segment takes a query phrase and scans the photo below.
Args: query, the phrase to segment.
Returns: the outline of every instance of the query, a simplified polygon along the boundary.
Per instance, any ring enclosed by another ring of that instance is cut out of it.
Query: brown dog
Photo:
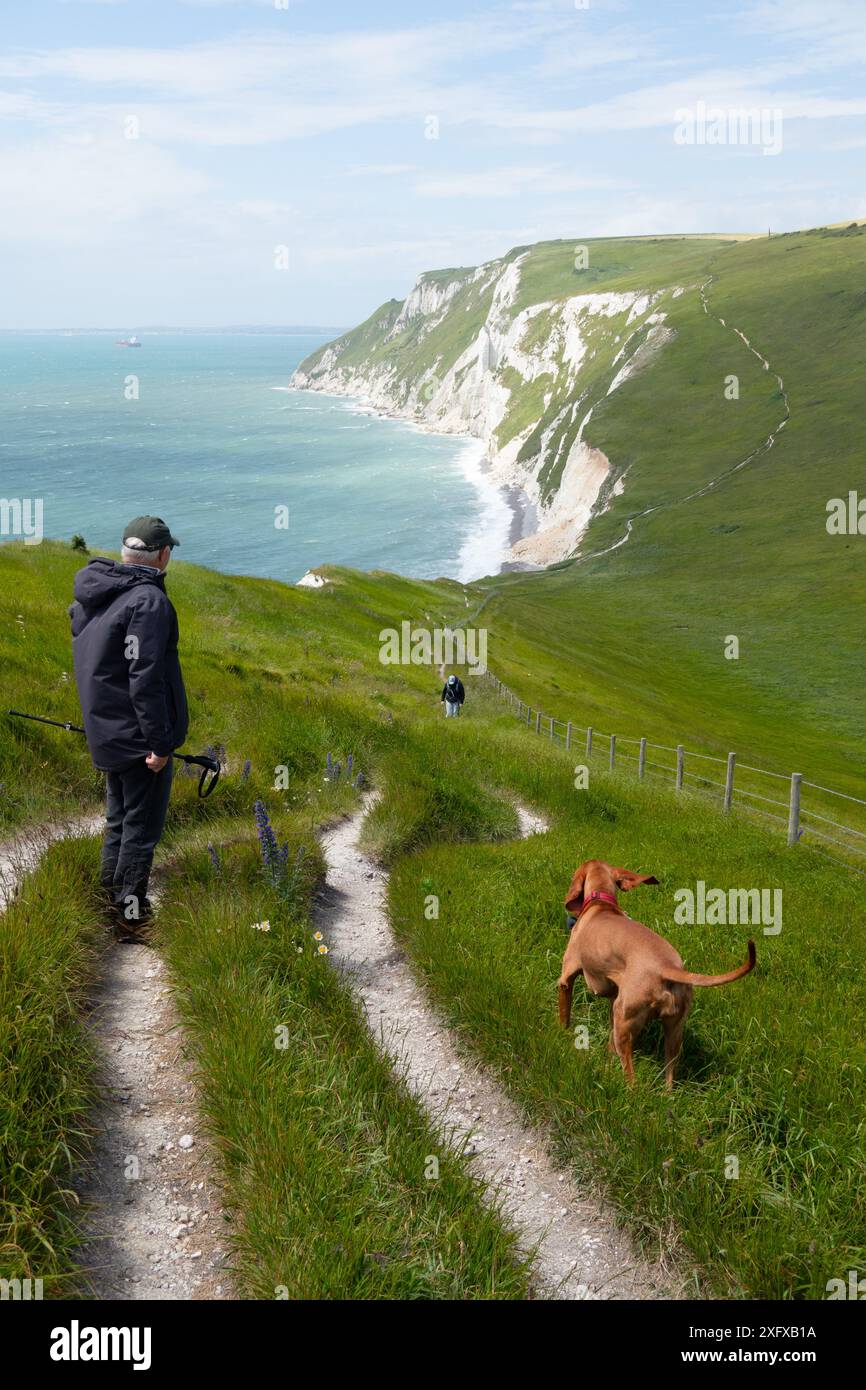
[[[657,884],[655,876],[637,874],[597,860],[584,862],[575,873],[564,905],[576,918],[564,956],[561,976],[558,983],[560,1023],[569,1027],[574,980],[581,972],[593,993],[611,999],[611,1031],[608,1051],[618,1053],[628,1084],[634,1083],[633,1043],[649,1020],[660,1017],[664,1026],[666,1087],[672,1089],[676,1064],[681,1049],[685,1019],[692,1004],[693,986],[719,986],[748,975],[757,962],[754,941],[748,941],[748,961],[729,973],[711,976],[684,971],[681,957],[666,940],[642,924],[629,918],[617,904],[616,890],[628,891],[642,884]]]

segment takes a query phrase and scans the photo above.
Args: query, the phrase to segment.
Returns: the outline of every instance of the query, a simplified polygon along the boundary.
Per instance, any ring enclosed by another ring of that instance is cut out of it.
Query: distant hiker
[[[125,939],[133,939],[152,913],[146,894],[154,852],[166,820],[173,773],[172,752],[184,742],[188,726],[188,707],[178,655],[178,624],[175,610],[165,591],[165,574],[176,540],[160,517],[144,516],[132,520],[123,532],[122,563],[98,556],[76,573],[71,607],[73,660],[89,751],[95,766],[107,775],[106,829],[101,862],[101,882]]]
[[[447,679],[440,698],[444,703],[446,717],[459,716],[465,697],[465,691],[462,683],[456,675],[452,674]]]

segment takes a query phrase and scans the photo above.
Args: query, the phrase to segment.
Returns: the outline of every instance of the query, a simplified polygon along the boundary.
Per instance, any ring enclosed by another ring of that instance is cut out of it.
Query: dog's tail
[[[748,960],[742,965],[736,969],[727,973],[716,975],[708,975],[689,972],[684,970],[668,969],[663,972],[663,980],[697,986],[718,986],[732,982],[750,973],[756,963],[756,951],[754,941],[749,939],[748,946]]]

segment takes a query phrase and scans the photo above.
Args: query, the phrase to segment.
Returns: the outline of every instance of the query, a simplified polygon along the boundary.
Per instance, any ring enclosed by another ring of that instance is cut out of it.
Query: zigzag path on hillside
[[[163,959],[146,945],[113,943],[104,953],[87,1023],[98,1067],[101,1098],[96,1115],[92,1155],[71,1183],[82,1205],[82,1246],[77,1255],[82,1281],[91,1297],[100,1300],[218,1300],[236,1297],[227,1270],[226,1221],[215,1173],[215,1162],[201,1124],[192,1068]],[[97,833],[105,824],[100,814],[26,832],[0,849],[0,913],[9,905],[50,844],[64,838]]]
[[[227,1233],[213,1158],[200,1124],[193,1073],[164,964],[157,952],[138,945],[114,945],[106,952],[88,1023],[99,1062],[102,1095],[92,1157],[73,1185],[84,1207],[80,1264],[90,1296],[100,1300],[218,1300],[236,1297],[228,1272]],[[427,1005],[392,935],[384,908],[385,876],[356,846],[363,816],[357,814],[323,835],[328,880],[316,906],[316,919],[331,943],[331,961],[346,972],[364,1003],[370,1028],[432,1117],[446,1145],[466,1145],[476,1174],[489,1184],[518,1231],[524,1251],[536,1251],[535,1282],[539,1296],[560,1299],[661,1299],[675,1297],[666,1271],[637,1255],[603,1204],[576,1191],[570,1176],[549,1161],[544,1133],[525,1124],[504,1091],[458,1050],[456,1039]],[[62,838],[98,833],[103,817],[95,815],[32,831],[0,848],[0,912],[9,905],[50,844]],[[541,819],[518,807],[522,837],[547,830]],[[132,1158],[138,1159],[139,1178],[129,1176]]]
[[[387,875],[358,847],[363,818],[378,798],[368,795],[362,811],[327,831],[322,839],[328,875],[315,910],[316,924],[328,941],[331,961],[342,970],[363,1003],[370,1032],[428,1113],[445,1146],[463,1146],[472,1157],[472,1172],[486,1183],[519,1234],[524,1252],[536,1251],[534,1282],[539,1297],[566,1300],[677,1298],[672,1286],[679,1281],[659,1266],[641,1258],[601,1202],[578,1191],[568,1173],[556,1167],[548,1156],[546,1136],[537,1128],[529,1127],[503,1089],[459,1048],[457,1038],[428,1004],[390,928],[385,902]],[[518,809],[521,837],[546,831],[545,823],[522,807]]]
[[[625,545],[631,536],[634,524],[638,520],[657,511],[666,510],[703,496],[714,490],[722,483],[772,448],[780,431],[786,426],[790,418],[789,400],[782,376],[774,372],[784,403],[784,414],[779,422],[762,443],[747,456],[718,475],[700,488],[670,502],[649,506],[627,519],[625,532],[621,538],[609,546],[597,551],[575,557],[579,561],[595,559],[610,553]],[[768,360],[751,343],[747,336],[738,328],[727,325],[726,320],[713,313],[709,307],[706,292],[713,279],[712,275],[699,289],[704,314],[714,319],[723,327],[736,334],[761,363],[765,371],[772,371]]]
[[[701,487],[667,503],[660,503],[647,507],[627,518],[623,535],[616,541],[600,550],[571,557],[572,562],[576,564],[599,558],[611,553],[625,545],[631,537],[635,522],[653,513],[671,508],[701,497],[714,490],[727,480],[772,448],[779,434],[789,421],[791,415],[789,399],[782,376],[773,371],[767,358],[754,347],[744,332],[727,324],[726,320],[713,313],[709,306],[706,294],[707,289],[712,282],[712,276],[698,288],[705,313],[716,320],[724,328],[738,336],[744,344],[758,359],[766,371],[770,371],[776,377],[784,403],[784,415],[764,441],[747,456],[723,471]],[[471,623],[475,621],[489,601],[502,591],[500,586],[494,586],[487,593],[478,606],[466,620]]]

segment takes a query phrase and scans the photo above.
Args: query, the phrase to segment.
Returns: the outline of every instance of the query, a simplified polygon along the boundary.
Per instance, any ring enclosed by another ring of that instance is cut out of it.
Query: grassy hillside
[[[353,763],[384,796],[366,828],[367,842],[391,870],[391,916],[414,964],[470,1049],[489,1063],[525,1110],[549,1124],[560,1156],[614,1199],[622,1219],[653,1254],[673,1250],[694,1270],[694,1290],[736,1297],[822,1297],[825,1281],[866,1260],[859,1099],[866,1056],[853,1021],[863,1012],[864,919],[862,882],[740,820],[724,818],[695,797],[592,769],[589,790],[574,789],[571,757],[524,731],[471,675],[466,719],[442,721],[435,669],[381,665],[379,633],[406,618],[467,610],[460,587],[337,571],[321,592],[220,575],[181,564],[170,571],[193,714],[188,748],[225,744],[227,769],[212,801],[197,801],[193,782],[179,779],[160,863],[165,885],[160,932],[202,1080],[203,1101],[237,1223],[235,1262],[242,1294],[265,1299],[282,1285],[294,1296],[516,1298],[525,1294],[528,1272],[506,1223],[487,1207],[464,1159],[453,1156],[432,1192],[421,1159],[442,1149],[418,1109],[379,1060],[352,1001],[310,938],[310,897],[321,869],[315,831],[358,804],[357,789],[324,779],[326,756]],[[41,1117],[39,1131],[7,1124],[0,1185],[12,1269],[38,1274],[44,1232],[55,1250],[56,1288],[69,1288],[73,1258],[63,1167],[86,1150],[91,1062],[76,1030],[95,938],[84,851],[76,850],[25,906],[58,968],[46,978],[23,944],[20,909],[0,918],[0,943],[18,984],[0,997],[0,1029],[14,1030],[18,1006],[40,982],[43,1014],[74,1046],[44,1049],[40,1093],[65,1097]],[[588,1023],[590,1046],[580,1052],[557,1024],[555,984],[564,943],[562,900],[576,862],[596,855],[657,875],[662,886],[635,894],[631,910],[673,940],[691,969],[723,969],[742,959],[748,934],[758,939],[758,971],[729,989],[699,992],[689,1024],[681,1079],[671,1097],[661,1090],[658,1040],[650,1029],[637,1050],[638,1087],[628,1093],[605,1051],[607,1010],[576,990],[574,1023]],[[64,546],[0,546],[3,603],[0,645],[10,704],[75,720],[65,609],[77,558]],[[82,740],[0,717],[7,826],[61,813],[98,792]],[[714,886],[782,888],[785,926],[777,937],[758,927],[688,927],[673,921],[674,892],[699,878]],[[291,869],[276,883],[261,872],[251,808],[265,802]],[[516,799],[547,815],[552,830],[542,839],[515,840]],[[14,1118],[37,1083],[18,1072],[0,1097]],[[51,885],[70,898],[58,937]],[[437,922],[423,917],[430,892],[441,900]],[[287,1049],[273,1049],[276,1025],[287,1024]],[[274,790],[276,767],[289,768],[288,790]],[[51,1167],[33,1165],[33,1148],[55,1157]],[[738,1155],[739,1179],[724,1174],[730,1154]],[[268,917],[270,935],[249,929]]]
[[[179,608],[192,717],[189,747],[221,746],[228,766],[217,793],[207,803],[196,798],[194,779],[177,778],[162,862],[164,897],[159,926],[200,1070],[205,1114],[223,1162],[226,1199],[237,1215],[234,1262],[240,1296],[367,1298],[517,1298],[526,1295],[527,1268],[509,1228],[487,1204],[462,1155],[444,1148],[415,1103],[383,1064],[354,1001],[312,939],[311,899],[322,869],[315,831],[359,803],[357,789],[325,780],[327,755],[344,764],[349,753],[368,784],[418,707],[418,694],[377,666],[379,617],[365,601],[372,579],[317,594],[275,583],[237,579],[179,564],[170,574],[170,591]],[[92,1130],[93,1061],[81,1023],[108,939],[94,900],[95,849],[61,846],[0,921],[0,1034],[5,1062],[0,1096],[0,1277],[42,1276],[48,1297],[88,1288],[75,1262],[77,1220],[66,1190],[70,1171],[88,1155]],[[70,665],[67,607],[73,574],[82,559],[65,546],[0,546],[4,704],[77,721],[76,689],[62,676]],[[100,786],[80,737],[0,716],[5,831],[94,804]],[[290,844],[289,873],[276,883],[262,868],[253,811],[256,800],[265,803],[280,841]],[[441,1155],[440,1179],[427,1180],[425,1159]],[[407,586],[397,579],[386,588],[398,610]],[[274,791],[276,768],[288,769],[289,789]],[[275,1050],[274,1029],[286,1027],[286,1047]],[[272,924],[268,935],[250,929],[265,919]]]
[[[542,501],[555,496],[580,427],[584,443],[605,453],[611,466],[577,556],[542,573],[512,574],[478,584],[469,609],[489,630],[492,665],[513,689],[550,714],[618,734],[686,745],[723,758],[732,749],[742,760],[863,795],[861,665],[856,640],[866,584],[862,536],[827,534],[827,502],[861,488],[866,451],[860,427],[862,383],[866,369],[866,227],[850,225],[764,239],[650,238],[588,241],[588,267],[575,269],[577,239],[519,248],[476,272],[441,272],[457,290],[445,306],[421,303],[397,337],[346,336],[349,376],[434,426],[441,417],[458,427],[452,403],[465,392],[465,428],[485,429],[468,380],[446,374],[486,324],[495,344],[504,342],[521,312],[535,306],[517,345],[486,367],[489,399],[508,398],[490,447],[514,442]],[[646,343],[651,315],[645,309],[630,326],[628,308],[581,319],[586,354],[577,372],[563,360],[562,308],[578,296],[645,292],[658,296],[650,307],[665,314],[666,339],[612,392],[613,374]],[[467,616],[462,596],[450,606],[446,594],[437,609],[452,619]],[[513,295],[492,312],[493,296],[511,274]],[[724,655],[731,635],[739,639],[739,659]],[[303,365],[315,385],[320,356]]]
[[[866,235],[842,230],[731,244],[714,255],[707,298],[713,317],[702,312],[698,296],[684,296],[670,312],[679,336],[647,371],[626,382],[594,412],[588,434],[626,476],[625,490],[591,524],[579,559],[545,574],[508,576],[482,587],[498,673],[521,694],[552,713],[623,734],[650,735],[724,754],[731,748],[763,766],[794,770],[863,796],[861,666],[856,638],[866,590],[863,537],[827,535],[826,501],[862,487],[866,451],[859,422],[866,353]],[[703,497],[677,501],[733,466],[761,444],[784,410],[773,373],[782,375],[790,403],[790,419],[772,448]],[[656,509],[634,521],[629,542],[610,553],[591,558],[623,536],[627,521],[649,507]],[[728,328],[740,328],[770,362],[769,373]],[[740,376],[740,400],[725,400],[722,383],[730,372]],[[739,636],[740,659],[724,659],[725,638]]]
[[[844,1249],[856,1268],[866,1245],[865,1168],[858,1101],[866,1054],[852,1019],[866,998],[862,972],[866,934],[862,880],[838,873],[744,822],[727,820],[688,795],[679,805],[670,791],[594,770],[588,790],[574,790],[568,756],[498,716],[477,723],[419,730],[415,775],[431,788],[480,778],[510,789],[553,818],[550,834],[517,844],[447,845],[434,838],[413,857],[400,857],[390,885],[393,921],[440,1007],[531,1113],[551,1125],[559,1152],[587,1184],[612,1191],[626,1220],[639,1237],[662,1253],[684,1245],[707,1273],[696,1286],[720,1296],[821,1298]],[[561,904],[573,867],[595,855],[657,876],[661,884],[629,894],[626,910],[673,941],[690,968],[713,973],[743,961],[749,935],[757,939],[757,973],[725,989],[696,989],[678,1082],[670,1097],[662,1089],[663,1051],[660,1025],[649,1027],[637,1046],[638,1084],[627,1094],[617,1060],[607,1056],[609,1007],[578,985],[570,1035],[556,1022],[556,981],[566,940]],[[784,917],[779,936],[764,936],[760,927],[681,925],[674,920],[675,891],[700,879],[711,885],[774,885],[783,890]],[[422,909],[428,893],[439,897],[439,918],[431,922]],[[402,783],[388,782],[388,796],[402,801]],[[588,1046],[580,1048],[576,1030],[588,1027]],[[736,1178],[725,1169],[730,1155],[737,1159]],[[377,817],[369,834],[378,843]]]

